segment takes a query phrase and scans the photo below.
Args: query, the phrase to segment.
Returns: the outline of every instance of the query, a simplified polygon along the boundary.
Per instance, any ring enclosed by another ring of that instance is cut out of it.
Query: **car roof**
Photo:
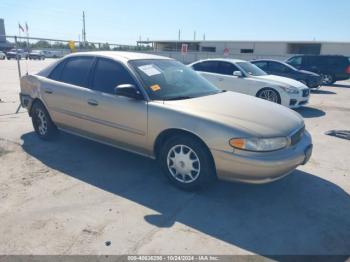
[[[222,58],[215,58],[210,59],[207,59],[201,60],[197,62],[194,63],[209,61],[215,61],[228,62],[232,63],[243,62],[247,62],[249,61],[238,59]]]
[[[283,61],[278,60],[274,59],[258,59],[250,61],[253,63],[254,62],[260,62],[264,61],[269,62],[276,62],[285,64],[285,62]]]
[[[94,51],[92,52],[80,52],[68,55],[64,58],[78,56],[95,56],[108,58],[118,60],[126,61],[133,60],[154,59],[158,59],[171,60],[171,58],[156,55],[143,53],[134,52],[120,51]]]

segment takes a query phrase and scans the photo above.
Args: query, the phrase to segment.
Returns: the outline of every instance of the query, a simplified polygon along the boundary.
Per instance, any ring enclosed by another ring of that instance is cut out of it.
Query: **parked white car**
[[[6,57],[5,52],[4,54],[1,50],[0,53],[0,60],[4,60]]]
[[[231,59],[209,59],[207,60],[200,60],[188,66],[191,67],[213,84],[221,89],[231,91],[242,93],[254,96],[280,104],[290,108],[297,108],[308,103],[310,94],[309,88],[301,82],[285,77],[270,75],[251,63],[243,60]]]

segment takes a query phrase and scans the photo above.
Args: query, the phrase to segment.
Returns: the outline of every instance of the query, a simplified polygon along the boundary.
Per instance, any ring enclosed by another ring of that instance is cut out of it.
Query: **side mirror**
[[[233,74],[233,76],[239,77],[243,77],[243,75],[241,71],[234,71]]]
[[[122,96],[138,100],[141,100],[143,97],[138,89],[137,89],[135,85],[131,84],[124,84],[120,85],[119,84],[116,88],[115,86],[115,94],[118,96]]]

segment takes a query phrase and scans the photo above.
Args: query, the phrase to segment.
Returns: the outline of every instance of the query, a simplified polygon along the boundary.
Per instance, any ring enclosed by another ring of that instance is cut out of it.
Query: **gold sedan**
[[[303,119],[292,110],[264,100],[238,93],[221,91],[191,69],[176,61],[168,58],[145,54],[126,52],[91,52],[70,55],[60,60],[37,74],[24,76],[21,81],[21,105],[27,108],[37,135],[44,140],[53,139],[60,130],[139,154],[158,160],[166,176],[177,186],[183,189],[193,189],[207,184],[219,178],[250,183],[264,183],[276,180],[290,173],[298,166],[307,162],[311,156],[312,148],[311,137],[305,129]]]

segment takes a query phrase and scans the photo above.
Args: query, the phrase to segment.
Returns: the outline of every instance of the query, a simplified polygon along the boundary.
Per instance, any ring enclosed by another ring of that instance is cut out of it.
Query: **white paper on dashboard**
[[[145,65],[138,67],[139,69],[149,76],[152,76],[161,74],[161,73],[154,65],[150,64],[151,65]]]

